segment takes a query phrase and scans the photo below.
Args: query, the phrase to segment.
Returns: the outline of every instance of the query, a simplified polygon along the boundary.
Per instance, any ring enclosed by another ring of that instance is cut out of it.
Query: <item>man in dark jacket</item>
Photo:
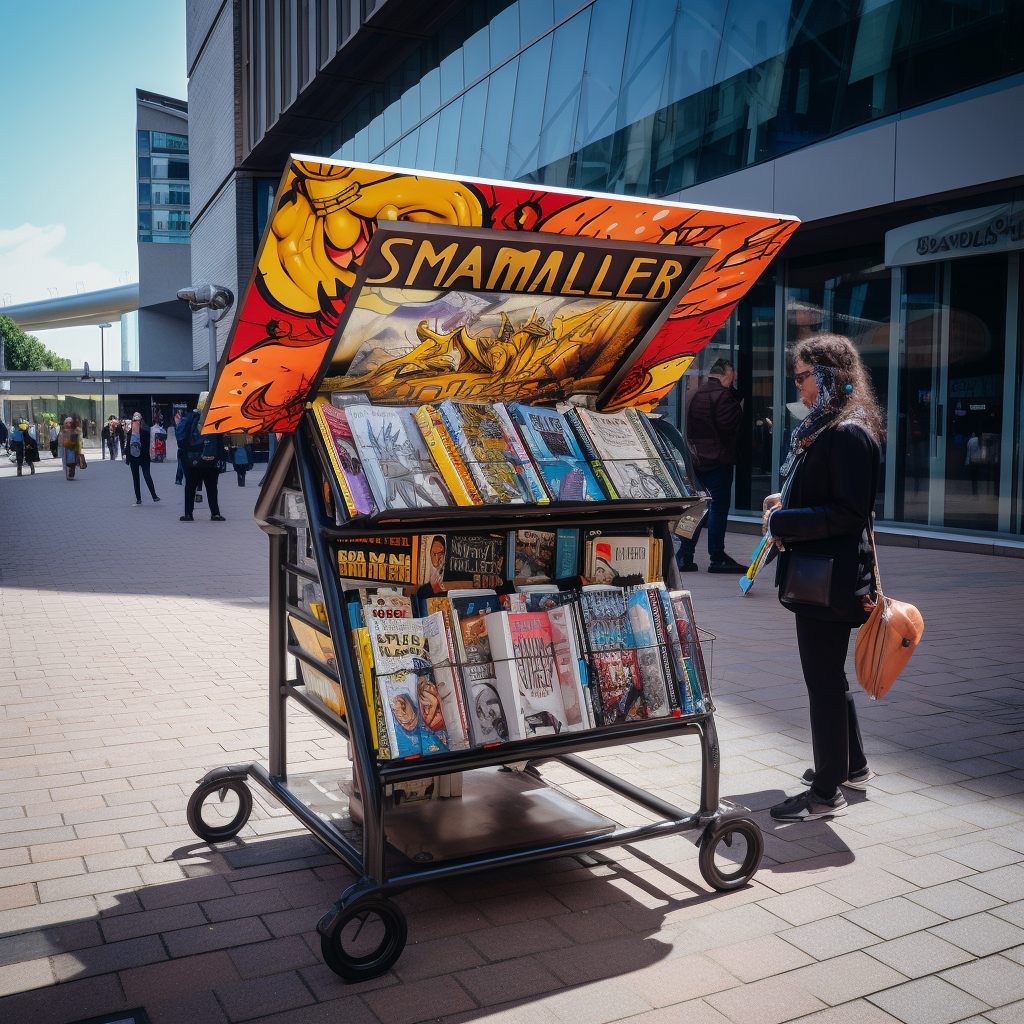
[[[226,456],[221,434],[200,434],[200,424],[206,397],[206,392],[200,398],[198,408],[183,416],[176,426],[176,436],[185,474],[185,514],[179,518],[184,522],[192,522],[196,491],[201,482],[207,493],[212,521],[221,522],[226,520],[220,513],[218,497],[218,478]]]
[[[128,447],[127,460],[132,473],[135,495],[135,505],[142,505],[140,481],[140,471],[144,478],[154,503],[161,501],[156,493],[150,470],[150,445],[151,437],[149,427],[143,422],[141,413],[134,412],[131,422],[131,427],[127,435]],[[112,432],[112,442],[115,447],[117,443],[117,434]],[[111,460],[116,457],[112,453]]]
[[[687,440],[696,475],[711,497],[707,524],[708,546],[710,561],[708,571],[712,573],[744,573],[746,568],[725,553],[725,538],[736,457],[737,436],[742,415],[742,406],[732,389],[737,377],[734,367],[728,360],[720,358],[712,364],[706,380],[688,401],[686,414]],[[696,571],[695,553],[699,531],[690,539],[681,541],[678,564],[681,571]]]

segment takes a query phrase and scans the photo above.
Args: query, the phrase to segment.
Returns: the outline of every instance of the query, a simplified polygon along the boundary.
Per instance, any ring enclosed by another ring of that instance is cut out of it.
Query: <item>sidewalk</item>
[[[253,817],[236,842],[210,850],[185,825],[185,805],[197,779],[212,766],[266,757],[266,539],[251,520],[262,466],[239,489],[232,473],[220,477],[224,524],[211,523],[206,505],[193,524],[179,523],[183,492],[173,484],[174,462],[152,467],[161,504],[136,507],[127,466],[96,460],[70,484],[56,471],[0,483],[0,1021],[67,1022],[144,1006],[154,1024],[274,1021],[280,1024],[499,1021],[503,1024],[670,1024],[774,1024],[803,1018],[817,1023],[1014,1024],[1024,1020],[1024,647],[1021,635],[1024,561],[959,553],[881,548],[887,591],[922,608],[925,640],[891,695],[877,704],[857,698],[877,784],[836,821],[773,826],[765,809],[798,786],[810,756],[806,706],[791,621],[765,579],[743,600],[734,577],[687,576],[700,622],[718,636],[713,656],[725,797],[752,808],[765,831],[765,860],[753,884],[736,894],[710,894],[700,877],[693,845],[682,837],[454,881],[399,896],[409,920],[409,945],[391,975],[357,987],[344,986],[322,963],[314,923],[352,880],[348,872],[259,791]],[[647,742],[595,753],[594,761],[688,809],[698,804],[699,762],[694,740]],[[341,742],[297,710],[288,721],[293,771],[343,760]],[[610,818],[632,823],[646,816],[567,770],[545,772]],[[729,553],[744,558],[755,538],[730,535]]]

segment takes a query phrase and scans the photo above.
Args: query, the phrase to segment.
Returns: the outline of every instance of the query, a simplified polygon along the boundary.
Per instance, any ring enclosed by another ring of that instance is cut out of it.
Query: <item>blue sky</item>
[[[134,162],[135,88],[186,98],[185,0],[0,0],[0,38],[4,43],[0,69],[0,306],[47,298],[54,287],[61,296],[111,285],[138,280]],[[99,365],[99,330],[93,326],[38,333],[47,345],[79,366],[86,360]],[[119,330],[116,325],[107,342],[107,366],[119,366]]]

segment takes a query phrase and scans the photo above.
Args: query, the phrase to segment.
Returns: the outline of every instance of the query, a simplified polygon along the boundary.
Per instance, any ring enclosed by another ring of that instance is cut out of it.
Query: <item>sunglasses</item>
[[[805,382],[808,377],[812,376],[814,370],[808,370],[794,375],[794,381],[798,388]]]

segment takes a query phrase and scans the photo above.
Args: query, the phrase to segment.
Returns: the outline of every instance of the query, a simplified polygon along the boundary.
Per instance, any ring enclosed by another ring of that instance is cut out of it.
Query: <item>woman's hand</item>
[[[866,613],[870,613],[873,609],[875,605],[875,602],[871,600],[870,596],[866,595],[862,597],[862,608]]]
[[[762,522],[762,536],[767,532],[768,524],[768,520],[772,512],[781,508],[781,494],[776,493],[765,498],[763,503]]]

